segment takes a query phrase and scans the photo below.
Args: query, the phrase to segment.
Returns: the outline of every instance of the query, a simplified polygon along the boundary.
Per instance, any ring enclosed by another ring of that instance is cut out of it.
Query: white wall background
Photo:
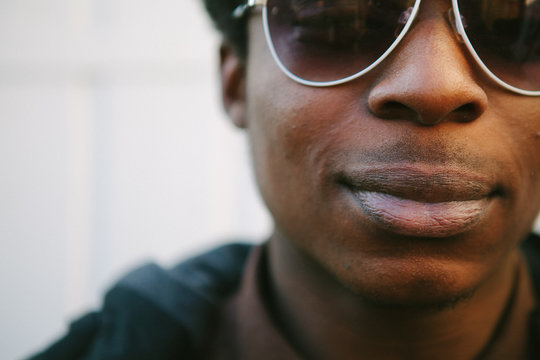
[[[18,359],[43,346],[63,332],[68,320],[89,308],[98,306],[102,292],[123,272],[150,257],[166,265],[234,236],[261,239],[268,233],[270,225],[254,189],[249,171],[245,140],[241,132],[234,130],[222,114],[217,87],[216,45],[218,41],[197,0],[0,0],[0,293],[0,359]]]
[[[271,228],[254,189],[249,171],[244,135],[230,125],[221,109],[217,84],[217,37],[197,0],[0,0],[0,359],[19,359],[40,348],[61,334],[71,318],[100,303],[101,294],[123,272],[150,257],[166,265],[232,237],[263,238]]]

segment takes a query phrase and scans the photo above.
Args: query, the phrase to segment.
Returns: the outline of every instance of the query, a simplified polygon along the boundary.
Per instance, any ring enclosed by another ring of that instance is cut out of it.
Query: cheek
[[[351,136],[353,123],[358,120],[358,109],[355,109],[354,100],[345,106],[343,90],[335,88],[330,90],[306,87],[295,83],[272,71],[262,71],[266,74],[263,81],[256,81],[249,85],[248,112],[248,130],[256,178],[260,192],[275,221],[277,229],[287,234],[287,237],[299,242],[304,242],[313,238],[313,233],[321,233],[336,228],[331,219],[335,219],[335,194],[336,188],[329,173],[331,154],[339,153],[346,142],[343,138]],[[265,84],[263,89],[260,84]]]
[[[310,186],[317,174],[317,159],[321,159],[328,146],[328,139],[325,135],[330,130],[326,124],[327,114],[316,114],[322,102],[317,102],[315,97],[306,93],[310,93],[312,89],[298,89],[293,83],[280,87],[280,91],[252,92],[252,94],[265,94],[249,100],[249,124],[248,128],[257,180],[262,193],[271,210],[279,206],[282,200],[290,206],[295,205],[290,203],[295,199],[307,197],[310,190]]]
[[[492,151],[504,166],[507,184],[507,190],[500,211],[499,221],[502,233],[508,238],[514,238],[518,240],[526,235],[530,230],[540,210],[540,98],[508,96],[497,101],[492,101],[492,122],[484,133],[487,140],[491,138],[498,140],[489,142]]]

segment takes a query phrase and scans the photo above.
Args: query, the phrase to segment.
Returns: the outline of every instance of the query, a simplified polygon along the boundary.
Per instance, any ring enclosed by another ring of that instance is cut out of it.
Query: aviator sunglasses
[[[249,0],[236,8],[232,14],[236,19],[246,15],[247,11],[257,6],[262,6],[263,26],[269,49],[278,66],[289,78],[304,85],[320,87],[338,85],[360,77],[371,70],[386,58],[400,42],[411,27],[420,7],[421,0]],[[540,0],[453,0],[448,16],[458,40],[466,46],[477,63],[491,79],[506,89],[523,95],[540,96]]]

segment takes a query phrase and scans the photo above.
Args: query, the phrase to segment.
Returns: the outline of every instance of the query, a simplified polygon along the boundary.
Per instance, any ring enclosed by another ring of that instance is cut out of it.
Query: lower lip
[[[490,202],[488,198],[474,200],[454,201],[427,203],[396,197],[388,194],[375,192],[356,192],[356,196],[364,213],[380,227],[400,235],[419,237],[447,237],[463,233],[481,221],[486,212]]]

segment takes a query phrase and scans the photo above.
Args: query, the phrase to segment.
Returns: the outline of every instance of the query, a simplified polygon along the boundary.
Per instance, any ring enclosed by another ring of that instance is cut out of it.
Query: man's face
[[[249,27],[249,52],[247,61],[245,118],[251,145],[256,176],[262,195],[275,221],[274,244],[291,244],[314,260],[347,287],[360,294],[378,301],[403,304],[437,303],[451,300],[473,291],[507,262],[519,242],[528,233],[540,207],[540,98],[513,94],[493,83],[479,68],[456,38],[445,16],[450,3],[446,1],[423,2],[414,26],[391,56],[367,75],[346,84],[327,88],[315,88],[294,83],[279,71],[266,47],[260,16],[252,16]]]

